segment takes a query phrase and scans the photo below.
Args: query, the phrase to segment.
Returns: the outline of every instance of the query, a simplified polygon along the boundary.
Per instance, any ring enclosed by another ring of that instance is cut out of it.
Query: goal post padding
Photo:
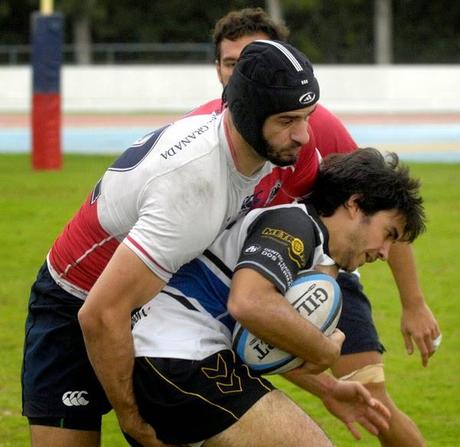
[[[38,12],[34,12],[31,19],[32,37],[32,116],[31,120],[32,132],[32,167],[37,170],[45,170],[60,169],[62,165],[61,136],[61,107],[60,78],[62,59],[63,25],[63,14],[56,13],[44,15]]]

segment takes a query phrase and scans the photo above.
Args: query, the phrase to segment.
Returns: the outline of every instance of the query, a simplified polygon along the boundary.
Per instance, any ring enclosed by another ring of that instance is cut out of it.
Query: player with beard
[[[33,445],[96,446],[100,444],[101,416],[113,407],[123,430],[145,446],[160,446],[154,430],[139,415],[132,388],[133,346],[131,331],[131,312],[152,298],[181,266],[202,253],[225,227],[253,206],[255,185],[275,167],[267,158],[278,164],[292,163],[309,137],[306,125],[319,97],[319,87],[309,60],[300,51],[288,44],[266,41],[248,45],[237,66],[241,74],[229,82],[226,96],[229,106],[222,114],[205,114],[189,116],[161,129],[156,130],[137,141],[118,158],[97,183],[80,209],[53,244],[32,288],[27,319],[22,381],[23,389],[23,413],[29,420]],[[270,155],[266,151],[266,141],[271,146]],[[246,102],[242,91],[251,95]]]
[[[385,349],[379,338],[372,316],[371,304],[364,292],[357,274],[343,272],[337,277],[345,299],[339,327],[346,335],[341,356],[332,369],[336,377],[361,381],[370,391],[390,408],[392,415],[389,430],[380,432],[379,438],[382,445],[397,447],[421,447],[425,445],[423,437],[415,423],[400,410],[387,391],[384,371],[383,356]],[[348,153],[357,149],[357,145],[341,121],[319,102],[308,121],[309,142],[302,147],[298,159],[293,168],[276,168],[263,178],[256,190],[254,206],[263,206],[287,203],[306,194],[311,188],[318,169],[317,151],[323,158],[332,153]],[[388,262],[398,287],[402,309],[401,320],[401,330],[408,354],[413,354],[415,346],[420,350],[423,366],[427,366],[429,359],[437,349],[435,341],[440,335],[440,329],[437,322],[425,300],[418,278],[414,256],[410,244],[398,243],[392,247]],[[217,21],[213,34],[217,75],[224,88],[227,84],[242,50],[245,46],[257,39],[287,40],[290,30],[283,24],[276,23],[260,8],[246,8],[238,11],[232,11]],[[222,109],[224,104],[220,98],[204,104],[191,113],[197,114]]]

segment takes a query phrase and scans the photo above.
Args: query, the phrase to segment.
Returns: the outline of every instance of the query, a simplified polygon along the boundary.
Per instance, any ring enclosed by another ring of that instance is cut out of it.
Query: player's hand
[[[403,308],[401,318],[401,331],[403,336],[406,349],[409,355],[414,352],[414,342],[420,352],[423,366],[426,367],[429,359],[435,352],[438,346],[434,342],[441,334],[438,324],[429,307],[424,302],[422,305]]]
[[[342,346],[345,340],[345,335],[340,329],[336,328],[328,337],[331,342],[333,342],[336,348],[336,358],[335,360],[330,366],[339,358],[341,354]]]
[[[370,433],[376,436],[382,431],[388,430],[390,417],[390,412],[386,406],[378,400],[372,397],[369,391],[360,382],[344,381],[338,380],[329,392],[320,397],[328,410],[345,424],[347,428],[357,440],[361,439],[361,435],[356,426],[356,422],[363,427]]]
[[[311,362],[307,362],[303,363],[300,367],[304,373],[308,374],[312,374],[316,375],[321,373],[330,367],[339,357],[341,352],[341,348],[343,343],[345,339],[345,335],[340,329],[335,329],[332,334],[328,336],[329,340],[334,344],[336,349],[336,353],[335,360],[329,365],[318,365]]]
[[[162,442],[157,438],[156,433],[152,426],[145,422],[141,417],[138,412],[133,409],[133,410],[124,413],[123,415],[117,413],[119,424],[123,432],[136,441],[139,446],[148,447],[166,447],[167,445]]]
[[[328,337],[330,340],[334,342],[337,346],[339,351],[341,351],[341,349],[342,345],[345,340],[345,335],[340,329],[336,328]]]

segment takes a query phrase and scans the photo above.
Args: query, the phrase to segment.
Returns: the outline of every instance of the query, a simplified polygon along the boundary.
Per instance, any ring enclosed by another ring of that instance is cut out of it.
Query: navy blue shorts
[[[43,425],[56,425],[64,427],[97,430],[100,425],[101,415],[107,413],[111,407],[88,359],[82,333],[76,316],[84,301],[75,297],[61,289],[53,280],[45,263],[41,269],[31,290],[26,327],[22,376],[23,415],[27,416],[31,422]],[[70,425],[65,423],[67,419],[73,421]]]
[[[202,360],[190,360],[140,357],[135,359],[135,363],[133,380],[135,393],[141,416],[156,429],[158,438],[169,444],[186,444],[207,439],[223,431],[236,422],[262,397],[275,388],[267,379],[255,375],[239,358],[232,350],[223,350]],[[127,438],[133,447],[140,445]]]
[[[356,275],[350,273],[340,272],[337,278],[337,281],[341,289],[343,299],[342,312],[337,326],[346,336],[341,352],[343,355],[370,351],[377,351],[382,353],[386,350],[380,342],[372,317],[372,311],[370,302],[363,292],[363,288]]]

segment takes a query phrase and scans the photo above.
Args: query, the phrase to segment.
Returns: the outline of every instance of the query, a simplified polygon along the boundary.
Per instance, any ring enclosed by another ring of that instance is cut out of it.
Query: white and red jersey
[[[232,150],[226,136],[221,114],[211,113],[222,109],[221,100],[214,100],[195,110],[186,117],[167,127],[153,132],[133,144],[106,172],[86,201],[55,242],[48,255],[48,267],[55,281],[68,292],[83,299],[104,269],[120,242],[130,247],[152,271],[165,281],[182,265],[202,253],[229,222],[252,208],[291,202],[294,198],[306,195],[315,180],[319,164],[315,130],[316,122],[321,121],[320,151],[323,156],[332,152],[349,152],[356,148],[356,144],[338,119],[319,104],[309,120],[310,142],[302,148],[296,166],[276,167],[269,163],[256,176],[249,178],[242,176],[236,169],[231,154]]]
[[[318,151],[321,159],[332,153],[348,153],[357,149],[357,144],[337,116],[325,107],[318,103],[308,122],[309,142],[302,147],[298,159],[293,168],[288,170],[276,166],[269,176],[264,181],[263,190],[267,190],[267,184],[279,186],[277,193],[269,202],[270,206],[292,202],[293,198],[304,196],[310,190],[315,178],[319,166],[317,153]],[[223,110],[223,103],[221,99],[216,99],[203,104],[188,114],[193,115]],[[276,189],[268,188],[273,194]]]
[[[48,266],[52,276],[60,286],[77,297],[84,298],[107,264],[119,244],[123,242],[156,274],[165,281],[184,264],[202,253],[228,224],[253,207],[255,185],[273,168],[268,161],[256,175],[248,178],[237,171],[232,154],[232,147],[225,129],[225,113],[219,114],[190,116],[149,134],[136,142],[117,159],[100,180],[83,205],[55,242],[48,255]]]

